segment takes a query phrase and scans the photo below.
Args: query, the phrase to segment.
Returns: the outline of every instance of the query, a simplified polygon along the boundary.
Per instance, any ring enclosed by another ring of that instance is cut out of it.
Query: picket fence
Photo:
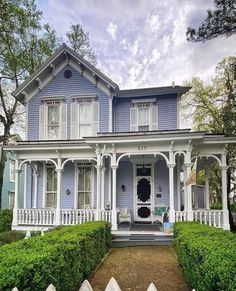
[[[112,277],[107,285],[105,289],[105,291],[121,291],[121,290],[116,280]],[[86,279],[82,284],[79,290],[80,291],[93,291],[93,289],[90,284]],[[153,283],[151,283],[148,288],[147,291],[157,291],[157,289]],[[53,284],[51,284],[47,287],[46,291],[56,291],[56,289]],[[19,291],[17,287],[16,287],[11,290],[13,291]],[[192,291],[196,291],[194,288]]]

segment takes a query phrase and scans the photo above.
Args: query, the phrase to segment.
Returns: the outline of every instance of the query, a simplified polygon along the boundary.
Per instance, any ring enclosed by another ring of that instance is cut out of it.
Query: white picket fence
[[[106,287],[104,291],[121,291],[121,290],[116,280],[112,277]],[[90,284],[86,279],[81,286],[79,290],[80,291],[93,291],[93,289]],[[157,289],[153,283],[151,283],[148,288],[147,291],[157,291]],[[46,291],[56,291],[56,288],[51,284],[47,287]],[[20,291],[16,287],[11,290],[13,291]],[[192,291],[196,291],[194,288]]]

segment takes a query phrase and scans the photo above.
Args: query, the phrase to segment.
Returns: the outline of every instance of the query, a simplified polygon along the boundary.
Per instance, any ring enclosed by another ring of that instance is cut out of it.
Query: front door
[[[146,168],[145,172],[141,167],[141,169],[137,167],[136,170],[136,204],[135,202],[136,210],[135,220],[138,221],[147,222],[151,221],[152,197],[152,182],[151,167]]]

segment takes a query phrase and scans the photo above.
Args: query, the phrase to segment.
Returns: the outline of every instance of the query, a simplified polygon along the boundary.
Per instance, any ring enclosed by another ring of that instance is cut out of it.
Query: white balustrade
[[[194,210],[193,213],[193,220],[196,221],[200,222],[201,224],[205,224],[211,226],[222,228],[223,218],[223,211],[221,210],[207,210],[204,209],[200,210]]]
[[[102,210],[101,213],[101,220],[106,221],[111,223],[112,219],[112,211],[108,210]]]
[[[61,224],[64,225],[71,225],[85,223],[83,222],[95,221],[96,214],[96,210],[90,209],[80,209],[76,210],[62,209],[61,212]]]
[[[54,224],[55,216],[55,210],[49,209],[18,209],[17,214],[18,212],[18,224],[21,225],[36,225],[34,226],[43,225],[52,225]]]
[[[178,222],[187,221],[187,211],[175,211],[175,222]]]

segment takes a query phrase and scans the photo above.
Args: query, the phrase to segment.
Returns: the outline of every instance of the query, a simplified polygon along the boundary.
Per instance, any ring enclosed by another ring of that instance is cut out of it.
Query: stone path
[[[111,251],[101,266],[93,275],[89,280],[90,283],[94,291],[104,291],[107,284],[111,277],[115,278],[121,288],[122,291],[135,290],[143,291],[147,289],[150,283],[154,283],[158,291],[186,291],[190,290],[183,277],[181,270],[179,269],[175,254],[173,250],[170,246],[141,246],[139,247],[128,247],[111,249]]]

